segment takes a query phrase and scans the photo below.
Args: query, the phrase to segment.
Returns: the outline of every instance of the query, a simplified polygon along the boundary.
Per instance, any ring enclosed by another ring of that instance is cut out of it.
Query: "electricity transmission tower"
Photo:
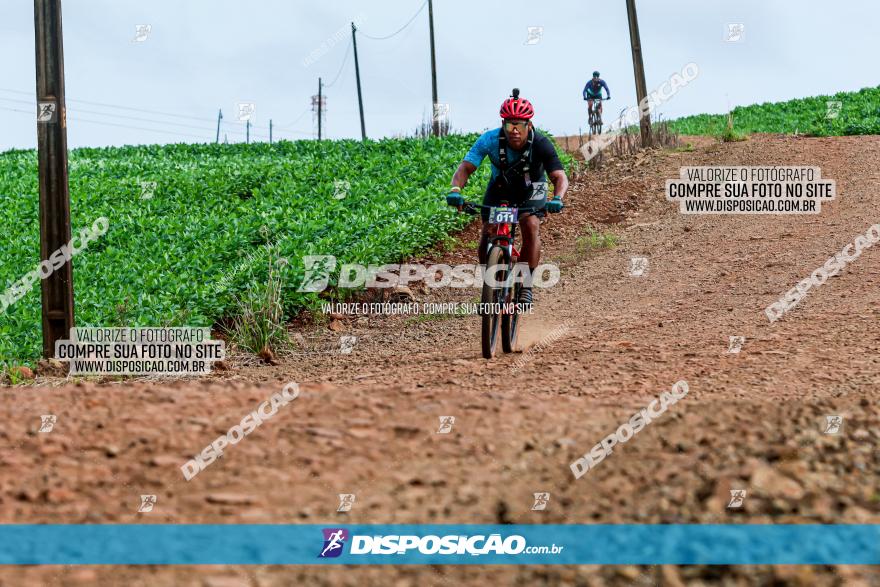
[[[315,127],[318,140],[323,139],[323,129],[326,122],[326,111],[327,97],[323,95],[319,87],[319,94],[312,96],[313,127]]]

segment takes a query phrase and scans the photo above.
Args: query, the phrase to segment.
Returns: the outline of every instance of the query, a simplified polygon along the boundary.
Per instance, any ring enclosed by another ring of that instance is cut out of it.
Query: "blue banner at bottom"
[[[507,564],[522,565],[555,564],[651,565],[838,564],[880,565],[880,525],[333,525],[0,525],[0,565],[204,565],[227,564],[241,565],[384,564]]]

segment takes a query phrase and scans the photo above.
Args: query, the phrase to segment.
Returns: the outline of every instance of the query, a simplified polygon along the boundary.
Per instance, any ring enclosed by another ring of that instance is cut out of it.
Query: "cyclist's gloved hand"
[[[564,205],[562,199],[555,197],[545,205],[549,213],[558,213],[562,211]]]
[[[464,199],[460,192],[451,191],[447,194],[446,199],[448,206],[460,207],[464,205]]]

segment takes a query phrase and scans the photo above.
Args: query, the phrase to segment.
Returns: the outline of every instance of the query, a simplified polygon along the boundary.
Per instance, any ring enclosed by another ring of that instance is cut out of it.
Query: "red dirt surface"
[[[880,331],[880,249],[869,249],[773,325],[762,310],[880,219],[880,137],[803,138],[757,135],[742,143],[699,142],[693,151],[649,151],[576,178],[564,212],[544,224],[544,258],[562,266],[562,282],[550,290],[536,290],[536,311],[523,324],[522,353],[482,360],[477,317],[365,317],[334,320],[297,331],[298,349],[274,366],[237,365],[199,381],[102,383],[39,379],[37,385],[3,388],[0,406],[0,523],[880,523]],[[181,567],[6,567],[0,571],[0,585],[483,585],[880,585],[880,570],[856,567]],[[664,196],[664,180],[677,177],[680,165],[820,165],[824,177],[837,180],[837,199],[812,216],[684,216]],[[185,481],[178,467],[289,381],[300,382],[302,395],[192,480]],[[678,380],[688,381],[690,394],[580,479],[575,480],[568,465]],[[471,226],[455,251],[435,255],[446,262],[473,262],[476,232]],[[474,301],[478,290],[415,291],[417,301]],[[590,228],[619,236],[617,247],[591,250],[584,236]],[[630,257],[649,257],[649,270],[642,277],[629,276]],[[841,434],[823,434],[827,415],[844,416]],[[748,491],[742,509],[727,508],[731,488]],[[159,496],[153,512],[137,513],[141,493]],[[531,511],[534,492],[551,493],[547,511]],[[59,417],[52,433],[37,433],[42,413]],[[337,513],[339,493],[356,494],[352,511]],[[440,416],[455,416],[452,433],[437,434]],[[340,353],[342,335],[359,337],[352,353]],[[728,353],[730,336],[746,337],[740,353]]]

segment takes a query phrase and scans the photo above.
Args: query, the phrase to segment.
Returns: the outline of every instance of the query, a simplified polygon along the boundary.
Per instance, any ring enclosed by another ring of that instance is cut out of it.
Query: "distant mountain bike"
[[[509,202],[501,202],[501,206],[487,206],[466,201],[462,210],[470,214],[476,214],[479,210],[486,209],[490,212],[488,223],[496,227],[494,236],[491,237],[481,299],[481,313],[482,325],[481,332],[482,352],[483,358],[490,359],[495,356],[499,332],[501,336],[502,349],[506,353],[512,353],[517,338],[520,309],[518,302],[521,283],[513,283],[516,274],[515,267],[520,254],[514,246],[515,231],[518,220],[518,209],[509,206]]]
[[[600,97],[598,98],[593,98],[592,101],[593,105],[589,110],[589,120],[590,134],[593,135],[601,134],[603,123],[601,115],[601,102],[604,100]]]

